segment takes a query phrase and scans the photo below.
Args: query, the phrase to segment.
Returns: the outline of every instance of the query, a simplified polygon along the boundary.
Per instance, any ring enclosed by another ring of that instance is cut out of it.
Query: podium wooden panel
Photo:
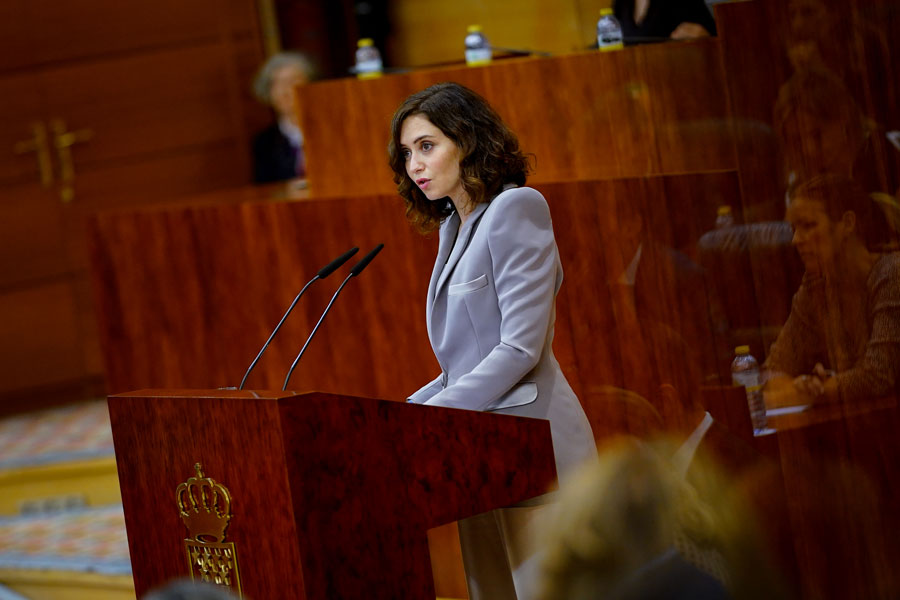
[[[175,488],[194,473],[193,464],[202,463],[204,474],[229,488],[233,516],[225,535],[235,544],[244,594],[250,598],[383,598],[435,598],[426,534],[429,528],[539,495],[555,482],[555,469],[548,421],[321,393],[171,390],[143,390],[108,398],[137,596],[152,587],[189,573],[183,546],[187,534],[175,502]]]

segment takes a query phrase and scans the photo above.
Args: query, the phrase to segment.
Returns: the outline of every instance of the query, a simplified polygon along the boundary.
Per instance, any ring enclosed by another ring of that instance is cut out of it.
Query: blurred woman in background
[[[313,76],[313,68],[309,58],[296,52],[281,52],[270,57],[261,68],[254,81],[253,87],[256,97],[262,102],[271,106],[278,121],[257,134],[253,141],[254,183],[265,183],[299,178],[305,176],[305,159],[303,134],[299,127],[294,99],[294,87],[310,82]]]
[[[883,251],[890,247],[882,220],[873,219],[878,209],[866,192],[854,181],[842,175],[821,175],[797,186],[790,192],[787,218],[794,231],[793,242],[805,266],[803,282],[794,297],[790,314],[764,364],[767,379],[766,402],[769,407],[841,400],[850,401],[881,397],[897,393],[900,380],[900,252]]]

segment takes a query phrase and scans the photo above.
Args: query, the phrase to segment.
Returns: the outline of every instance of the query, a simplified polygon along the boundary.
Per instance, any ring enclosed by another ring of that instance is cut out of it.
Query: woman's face
[[[293,91],[296,86],[307,83],[308,79],[302,70],[297,65],[285,65],[274,72],[272,79],[270,90],[271,103],[276,112],[281,116],[289,118],[293,116],[294,108],[294,98]]]
[[[821,202],[802,197],[793,200],[787,210],[787,218],[794,232],[792,240],[804,264],[806,271],[812,274],[824,274],[832,272],[846,236],[840,223],[836,223],[829,218]]]
[[[437,200],[449,196],[458,210],[467,204],[468,197],[462,185],[460,174],[460,151],[457,145],[423,115],[413,115],[406,118],[401,125],[400,140],[401,151],[405,159],[406,174],[419,188],[429,200]]]

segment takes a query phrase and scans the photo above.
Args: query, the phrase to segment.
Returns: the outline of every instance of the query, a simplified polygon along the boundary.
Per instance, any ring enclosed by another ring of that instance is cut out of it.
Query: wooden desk
[[[757,437],[759,444],[776,447],[779,456],[802,593],[804,598],[880,598],[897,597],[900,586],[895,567],[900,554],[897,532],[900,528],[900,479],[897,466],[900,462],[900,446],[897,442],[900,420],[897,398],[888,398],[846,405],[829,405],[791,412],[779,411],[769,416],[769,425],[775,432]]]
[[[898,398],[887,397],[856,403],[850,403],[828,404],[820,406],[806,406],[784,407],[767,410],[767,432],[758,435],[764,436],[791,430],[800,429],[826,423],[831,423],[846,419],[850,419],[871,413],[887,413],[898,408]]]
[[[734,169],[736,165],[728,116],[726,86],[721,68],[719,40],[710,39],[684,43],[642,46],[611,53],[590,52],[547,58],[510,59],[477,68],[459,67],[426,70],[369,80],[339,79],[298,87],[300,122],[304,133],[310,191],[314,197],[395,193],[385,150],[390,136],[390,118],[406,96],[441,81],[456,81],[483,95],[518,136],[523,151],[536,155],[534,183],[615,178]]]

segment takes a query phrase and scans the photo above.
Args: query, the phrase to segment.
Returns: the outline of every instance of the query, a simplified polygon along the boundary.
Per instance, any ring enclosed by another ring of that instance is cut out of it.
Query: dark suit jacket
[[[266,183],[291,179],[303,173],[296,173],[297,152],[275,123],[256,135],[253,141],[254,183]]]
[[[714,18],[703,0],[651,0],[647,14],[640,26],[634,21],[634,0],[616,0],[614,4],[614,12],[617,19],[621,23],[626,44],[648,42],[668,38],[678,25],[684,22],[696,23],[702,26],[713,36],[717,33]]]

